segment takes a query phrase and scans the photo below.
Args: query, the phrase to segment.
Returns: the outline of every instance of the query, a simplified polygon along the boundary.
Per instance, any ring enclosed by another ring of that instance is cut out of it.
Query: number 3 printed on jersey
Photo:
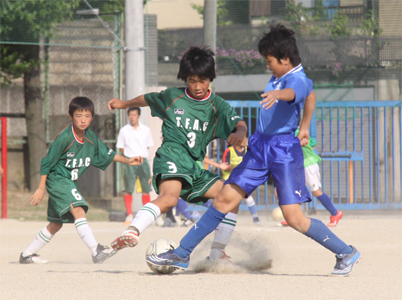
[[[167,163],[169,166],[169,171],[167,172],[171,173],[175,173],[177,172],[177,168],[175,164],[172,162],[167,162]]]
[[[196,136],[195,132],[189,132],[187,135],[187,136],[189,140],[187,142],[190,148],[193,148],[195,145]]]

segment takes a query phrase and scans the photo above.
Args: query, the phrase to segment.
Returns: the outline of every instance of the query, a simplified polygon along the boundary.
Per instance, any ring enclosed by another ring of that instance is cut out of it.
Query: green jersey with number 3
[[[56,139],[51,145],[47,154],[41,161],[41,175],[48,175],[52,173],[70,180],[76,181],[87,168],[92,165],[103,170],[112,162],[116,153],[98,139],[97,135],[92,130],[88,129],[85,130],[84,140],[80,140],[76,135],[74,131],[73,125],[69,125],[60,132]]]
[[[210,92],[204,99],[199,100],[189,96],[187,88],[169,88],[159,93],[150,93],[145,95],[145,99],[151,110],[152,116],[160,117],[163,120],[162,131],[164,139],[162,143],[176,143],[184,147],[194,160],[203,160],[205,156],[207,146],[213,139],[218,138],[226,139],[233,131],[236,125],[241,119],[230,105],[222,98]]]

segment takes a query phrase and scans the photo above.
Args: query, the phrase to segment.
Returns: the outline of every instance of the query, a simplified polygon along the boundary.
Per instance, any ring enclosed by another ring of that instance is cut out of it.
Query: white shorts
[[[312,192],[316,191],[321,188],[320,174],[319,165],[316,163],[304,168],[305,172],[306,185],[310,190]]]

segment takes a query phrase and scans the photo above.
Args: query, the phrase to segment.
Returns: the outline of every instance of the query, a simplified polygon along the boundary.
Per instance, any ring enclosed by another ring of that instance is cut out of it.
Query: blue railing
[[[355,209],[381,209],[402,208],[401,192],[402,180],[402,101],[343,101],[341,102],[317,102],[316,109],[310,129],[310,135],[317,139],[317,152],[322,158],[321,170],[322,190],[329,195],[337,208],[342,210]],[[227,101],[248,124],[248,137],[255,131],[257,117],[259,113],[260,105],[258,101]],[[253,196],[259,209],[271,209],[279,204],[274,194],[274,184],[270,180],[254,191]],[[209,156],[222,162],[222,155],[226,147],[225,141],[217,140],[209,145]],[[307,209],[325,209],[313,196],[313,201],[307,205]],[[248,209],[244,204],[241,209]]]

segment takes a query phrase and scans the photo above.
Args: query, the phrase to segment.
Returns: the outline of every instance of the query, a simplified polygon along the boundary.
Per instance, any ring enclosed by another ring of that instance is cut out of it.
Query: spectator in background
[[[121,154],[129,158],[139,156],[143,157],[143,164],[135,166],[123,165],[123,174],[124,185],[123,196],[125,205],[127,212],[126,222],[129,223],[133,220],[132,207],[132,195],[137,178],[139,178],[142,190],[142,201],[143,205],[151,201],[149,193],[151,189],[150,181],[151,177],[150,166],[147,159],[149,152],[149,147],[154,145],[150,129],[139,121],[141,111],[139,107],[130,107],[127,111],[129,123],[120,129],[117,141],[116,148],[120,149]]]

